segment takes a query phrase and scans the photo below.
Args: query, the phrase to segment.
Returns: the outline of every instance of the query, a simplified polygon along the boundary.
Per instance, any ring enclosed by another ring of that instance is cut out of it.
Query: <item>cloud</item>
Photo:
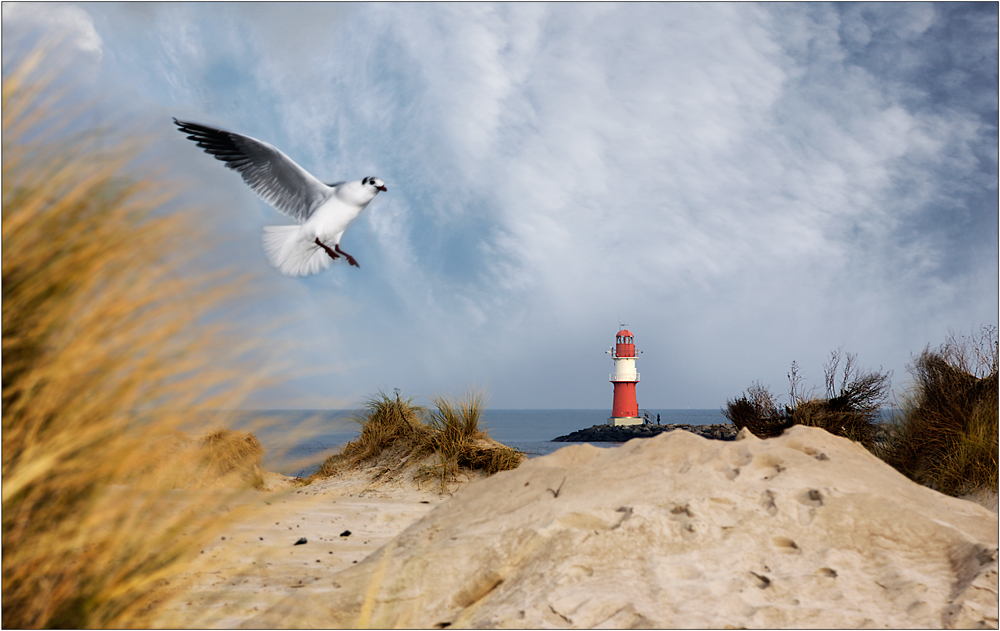
[[[3,2],[2,7],[3,35],[3,54],[5,68],[14,63],[29,51],[40,45],[51,47],[58,46],[64,53],[65,63],[70,64],[67,75],[73,76],[77,84],[93,88],[93,82],[99,70],[104,53],[104,42],[98,33],[90,16],[86,11],[72,4],[33,2]]]
[[[307,348],[285,354],[300,365],[335,365],[323,394],[343,401],[383,387],[429,395],[473,382],[491,385],[499,407],[598,407],[606,404],[604,350],[620,317],[631,324],[643,348],[645,406],[715,406],[756,379],[779,386],[792,359],[808,370],[841,344],[867,362],[903,373],[910,353],[943,337],[948,326],[961,330],[996,318],[996,14],[966,4],[639,4],[239,5],[166,4],[143,10],[88,4],[108,52],[105,71],[161,107],[257,137],[276,145],[323,180],[379,175],[388,185],[342,243],[363,267],[304,280],[273,278],[272,289],[247,313],[263,321],[293,312],[300,322],[271,338],[276,349],[298,339]],[[218,197],[235,238],[256,249],[259,226],[287,221],[252,198],[232,174],[189,156],[197,187]],[[185,150],[177,138],[171,156]]]
[[[103,41],[95,30],[93,21],[86,11],[72,4],[58,3],[44,3],[4,2],[2,9],[2,18],[7,31],[22,36],[28,34],[38,37],[45,31],[64,40],[64,44],[70,47],[76,54],[84,56],[99,64],[103,53]]]

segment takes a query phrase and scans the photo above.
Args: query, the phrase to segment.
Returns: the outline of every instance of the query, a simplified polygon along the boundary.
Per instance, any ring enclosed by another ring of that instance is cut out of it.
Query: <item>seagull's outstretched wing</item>
[[[173,119],[178,128],[207,153],[224,162],[225,166],[238,172],[253,191],[266,202],[279,211],[301,222],[305,222],[330,193],[331,189],[310,174],[272,145],[244,135],[189,122]]]

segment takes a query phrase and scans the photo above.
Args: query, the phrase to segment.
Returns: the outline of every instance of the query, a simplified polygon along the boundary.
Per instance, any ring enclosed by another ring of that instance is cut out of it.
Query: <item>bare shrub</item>
[[[738,429],[746,428],[756,436],[763,438],[777,436],[794,423],[787,409],[779,409],[774,396],[768,389],[757,382],[750,386],[742,396],[734,400],[728,400],[726,408],[722,412]]]
[[[844,354],[839,350],[832,352],[824,370],[826,398],[815,398],[798,403],[792,413],[795,424],[820,427],[836,435],[845,437],[860,443],[870,449],[874,446],[880,420],[881,406],[885,403],[891,383],[891,374],[878,371],[865,372],[858,368],[856,354]]]
[[[869,448],[873,447],[880,415],[880,407],[885,401],[890,385],[890,374],[861,371],[857,366],[856,355],[843,353],[839,350],[833,352],[824,368],[826,397],[816,397],[805,394],[797,362],[793,361],[789,374],[789,405],[779,405],[774,395],[758,382],[751,386],[740,398],[728,401],[723,413],[737,428],[748,428],[755,436],[766,438],[779,435],[786,429],[796,424],[819,427],[831,433],[857,441]]]

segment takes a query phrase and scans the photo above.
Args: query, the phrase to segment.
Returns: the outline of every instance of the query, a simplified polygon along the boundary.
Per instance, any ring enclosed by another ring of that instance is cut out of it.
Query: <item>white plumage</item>
[[[387,190],[380,178],[368,177],[357,181],[323,184],[279,150],[269,144],[250,137],[203,125],[175,120],[173,121],[186,136],[228,167],[238,172],[253,191],[272,207],[298,221],[300,225],[265,226],[262,241],[269,262],[282,273],[289,276],[306,276],[320,272],[342,257],[351,265],[359,267],[357,261],[338,246],[346,227],[361,213],[380,191]]]

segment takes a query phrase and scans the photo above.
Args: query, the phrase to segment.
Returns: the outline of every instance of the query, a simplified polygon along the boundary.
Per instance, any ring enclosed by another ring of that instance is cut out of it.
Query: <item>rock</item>
[[[340,588],[317,598],[293,595],[249,622],[248,626],[396,627],[469,627],[836,628],[997,627],[997,514],[971,502],[948,497],[911,482],[858,445],[817,428],[797,426],[765,442],[744,431],[735,442],[708,440],[683,430],[609,449],[576,444],[466,487],[365,560],[336,575]]]
[[[307,538],[303,537],[301,538],[300,538],[293,544],[294,546],[301,545],[308,543],[308,542]]]
[[[679,430],[687,431],[708,438],[719,440],[734,440],[738,432],[737,428],[730,424],[693,425],[683,424],[616,426],[602,425],[594,426],[555,438],[552,442],[625,442],[634,438],[646,438],[658,435],[662,433]]]

